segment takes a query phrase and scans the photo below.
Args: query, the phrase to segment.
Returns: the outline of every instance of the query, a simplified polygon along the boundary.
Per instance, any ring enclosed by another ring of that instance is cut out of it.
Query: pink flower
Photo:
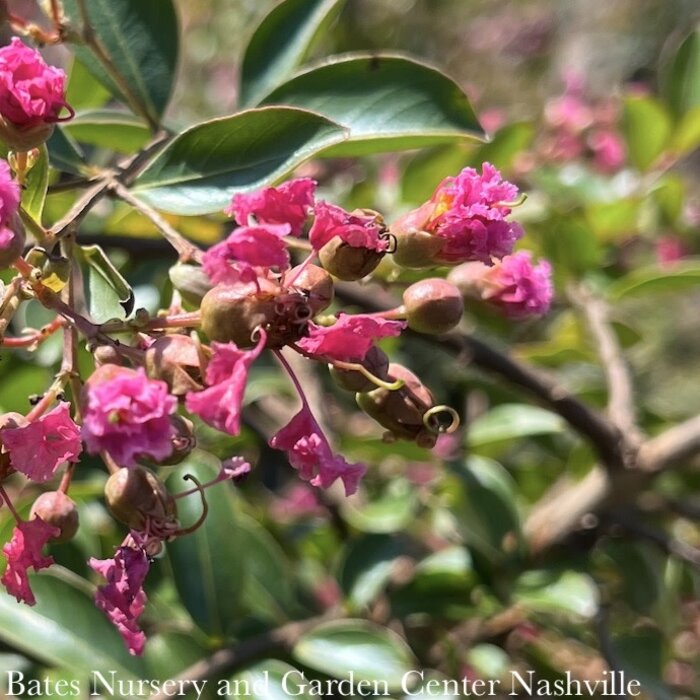
[[[278,187],[270,187],[248,194],[238,194],[233,197],[231,204],[224,212],[234,217],[240,226],[249,226],[249,219],[252,215],[259,224],[289,224],[292,235],[298,236],[302,233],[305,222],[310,211],[313,206],[316,182],[309,178],[298,178],[282,184]]]
[[[70,404],[62,402],[48,413],[24,426],[0,428],[0,440],[9,453],[12,467],[34,481],[43,482],[51,478],[59,465],[66,461],[77,462],[82,449],[80,430],[70,417]]]
[[[276,267],[285,271],[289,266],[290,257],[283,237],[290,233],[290,226],[286,224],[274,225],[244,226],[234,230],[227,239],[213,246],[203,256],[203,268],[214,284],[222,283],[233,284],[240,282],[252,282],[257,278],[259,272],[256,268],[269,268]]]
[[[314,210],[315,214],[315,219],[309,234],[309,239],[314,249],[318,250],[336,236],[340,237],[345,243],[352,247],[361,247],[380,252],[387,250],[388,246],[388,240],[384,235],[385,227],[377,220],[377,215],[350,213],[339,207],[322,201],[317,203]]]
[[[188,393],[186,399],[187,410],[197,415],[208,424],[221,431],[236,436],[240,431],[241,408],[250,367],[264,349],[267,337],[264,331],[260,330],[260,337],[257,346],[249,351],[241,351],[235,343],[212,343],[213,355],[206,369],[206,383],[210,387],[201,391]]]
[[[8,560],[7,569],[0,580],[10,594],[16,597],[18,602],[23,602],[29,605],[34,605],[36,601],[29,584],[28,571],[30,567],[37,571],[51,566],[54,562],[53,557],[42,555],[42,549],[51,538],[59,535],[61,530],[46,523],[40,517],[36,517],[30,521],[19,521],[14,529],[11,540],[1,550]]]
[[[363,360],[375,341],[381,338],[399,336],[402,330],[406,328],[406,323],[402,321],[393,321],[384,319],[378,316],[360,314],[352,315],[340,313],[334,326],[326,327],[319,326],[311,322],[308,324],[309,332],[308,337],[302,339],[297,343],[304,351],[327,361],[342,361],[359,362]]]
[[[67,106],[65,99],[65,73],[60,69],[46,65],[38,51],[27,47],[18,37],[13,37],[9,46],[0,48],[0,114],[14,125],[29,128],[42,123],[52,123],[60,121],[59,115],[61,110]]]
[[[16,215],[18,211],[20,199],[20,187],[17,181],[13,179],[9,164],[5,161],[0,159],[0,227],[5,227]],[[5,247],[0,238],[0,248]],[[0,231],[0,237],[6,232]]]
[[[118,464],[128,467],[136,466],[136,458],[145,454],[157,461],[168,457],[172,451],[171,439],[174,433],[169,417],[176,410],[177,400],[168,393],[168,387],[165,382],[148,378],[142,368],[134,370],[114,365],[104,365],[96,370],[84,387],[82,436],[91,455],[106,450]]]
[[[251,471],[252,467],[242,456],[234,456],[224,461],[221,466],[221,480],[226,480],[230,479],[236,482],[243,480]]]
[[[625,159],[625,146],[620,136],[614,131],[607,129],[593,131],[588,138],[588,143],[594,154],[594,163],[601,172],[608,173],[613,173],[619,170],[623,166]]]
[[[123,545],[119,547],[113,559],[101,560],[90,558],[89,566],[107,580],[107,584],[98,588],[95,598],[96,606],[104,612],[117,629],[131,655],[141,655],[146,641],[144,633],[138,626],[137,620],[143,611],[148,598],[142,587],[149,568],[149,560],[142,546],[137,540],[134,546]]]
[[[532,264],[530,252],[522,251],[502,259],[491,267],[485,268],[479,284],[482,299],[501,308],[508,317],[520,319],[545,314],[549,309],[553,294],[551,279],[551,265],[543,259],[537,266]]]
[[[366,470],[365,465],[359,463],[349,464],[343,457],[333,454],[327,439],[306,405],[292,419],[289,423],[274,435],[269,442],[270,446],[276,449],[286,451],[291,466],[297,469],[301,478],[317,487],[328,488],[339,478],[344,484],[346,495],[351,495],[356,492],[360,481]]]
[[[671,235],[663,235],[656,242],[655,252],[658,265],[663,268],[669,268],[675,265],[685,256],[686,252],[683,242],[679,237]]]

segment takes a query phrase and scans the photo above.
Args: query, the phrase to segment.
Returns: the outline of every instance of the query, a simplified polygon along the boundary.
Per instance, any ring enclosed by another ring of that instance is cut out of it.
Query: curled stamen
[[[513,201],[502,201],[496,202],[493,206],[497,207],[501,207],[514,208],[522,205],[526,201],[528,197],[526,193],[521,193],[517,199]]]
[[[257,344],[260,340],[265,330],[261,325],[257,325],[253,330],[251,334],[251,341]]]
[[[197,530],[204,522],[208,514],[208,505],[205,496],[204,488],[200,482],[195,477],[190,474],[183,475],[183,480],[190,480],[195,483],[200,494],[202,503],[202,513],[197,521],[192,525],[187,528],[183,528],[176,530],[173,534],[173,536],[180,536],[189,534]]]
[[[285,303],[281,301],[277,301],[274,306],[274,310],[275,314],[279,315],[283,315],[284,314],[286,309],[286,305]]]
[[[423,422],[426,428],[431,431],[437,433],[452,433],[456,431],[460,424],[460,419],[456,410],[451,407],[444,405],[439,405],[431,408],[423,414]],[[449,417],[450,422],[445,424],[444,420],[445,416]]]
[[[387,249],[383,252],[390,254],[392,254],[396,252],[398,245],[398,241],[395,235],[386,230],[378,237],[388,242]]]
[[[395,391],[401,389],[405,384],[404,380],[399,379],[392,382],[385,381],[375,375],[362,365],[357,363],[338,361],[334,361],[332,364],[335,368],[345,370],[359,372],[378,387],[391,391]]]

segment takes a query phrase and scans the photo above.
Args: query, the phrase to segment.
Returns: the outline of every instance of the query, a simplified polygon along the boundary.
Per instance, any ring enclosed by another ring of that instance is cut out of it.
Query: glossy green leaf
[[[351,543],[342,562],[339,578],[342,587],[353,604],[360,608],[365,607],[374,601],[391,577],[393,564],[403,551],[401,544],[395,537],[384,535],[367,535]]]
[[[66,100],[76,112],[80,110],[101,108],[110,100],[110,92],[92,74],[81,61],[75,59],[71,66],[66,94]]]
[[[497,406],[473,421],[469,428],[468,435],[468,443],[470,447],[475,448],[503,441],[539,435],[559,433],[565,429],[565,422],[559,415],[538,407],[525,404],[503,404]]]
[[[340,678],[347,677],[349,670],[353,671],[355,680],[386,681],[390,691],[400,689],[404,674],[416,667],[413,655],[403,639],[389,630],[362,620],[341,620],[320,625],[301,637],[294,647],[292,653],[295,660],[325,674]]]
[[[641,171],[646,171],[652,166],[668,145],[672,130],[671,118],[663,105],[653,98],[644,96],[629,96],[624,100],[623,119],[623,127],[626,139],[628,152],[631,163]]]
[[[134,294],[130,285],[116,268],[103,249],[97,245],[80,246],[78,254],[82,264],[82,272],[84,280],[85,299],[91,318],[99,324],[115,318],[124,319],[133,311],[134,299]]]
[[[253,106],[265,95],[289,77],[307,56],[310,48],[314,41],[335,16],[342,4],[342,0],[284,0],[272,9],[255,31],[245,51],[241,71],[240,102],[242,106]]]
[[[228,484],[224,483],[208,489],[206,494],[209,510],[205,523],[192,534],[178,538],[167,546],[167,553],[172,566],[174,581],[182,603],[200,628],[210,635],[223,636],[239,621],[242,607],[241,598],[245,576],[246,561],[241,548],[241,542],[236,535],[236,515]],[[203,484],[209,481],[219,472],[219,461],[212,456],[196,449],[168,480],[168,488],[174,493],[183,492],[192,488],[193,482],[183,479],[189,473]],[[201,514],[202,505],[198,496],[194,495],[178,500],[178,513],[184,527],[195,523]]]
[[[383,494],[370,502],[361,505],[352,499],[343,503],[342,510],[344,516],[350,524],[362,531],[370,533],[391,533],[404,529],[413,519],[418,502],[414,486],[406,479],[394,479]]]
[[[678,156],[687,155],[700,147],[700,105],[686,112],[674,130],[671,141],[670,150]]]
[[[194,215],[217,212],[229,203],[233,193],[255,189],[281,179],[295,168],[324,149],[343,140],[347,136],[343,128],[322,116],[303,110],[288,108],[264,108],[246,111],[230,117],[219,118],[193,126],[174,139],[154,160],[136,180],[134,193],[159,209],[173,213]]]
[[[81,671],[86,674],[97,671],[107,674],[112,671],[125,680],[143,678],[145,670],[141,661],[129,654],[116,630],[101,611],[96,608],[90,596],[66,582],[49,575],[31,576],[31,585],[37,600],[36,605],[32,607],[19,603],[3,590],[0,594],[0,639],[15,648],[48,664]]]
[[[87,111],[80,113],[70,122],[64,126],[64,130],[79,142],[123,153],[129,154],[142,148],[150,140],[150,132],[147,126],[137,117],[128,113],[107,109]]]
[[[511,661],[507,653],[500,647],[493,644],[477,644],[468,651],[467,658],[470,665],[476,670],[480,677],[498,680],[506,677],[509,670]]]
[[[327,155],[357,156],[371,153],[418,148],[447,143],[483,140],[484,134],[466,95],[454,81],[436,69],[410,59],[387,54],[353,55],[335,58],[300,73],[265,97],[262,104],[286,104],[319,112],[349,129],[349,140],[328,150]]]
[[[292,697],[310,700],[313,696],[304,691],[303,684],[303,676],[299,670],[281,661],[274,659],[269,659],[258,662],[232,677],[229,681],[222,681],[218,686],[219,694],[226,697],[244,698],[250,698],[254,700],[288,700]],[[236,688],[240,690],[239,694],[233,693]]]
[[[39,150],[39,157],[29,172],[26,179],[25,185],[22,191],[21,202],[23,208],[37,223],[41,223],[42,214],[47,194],[49,175],[49,163],[48,152],[46,146],[42,145]]]
[[[684,39],[663,72],[662,93],[675,115],[682,115],[694,108],[700,106],[700,27],[698,27]]]
[[[82,174],[86,166],[85,156],[77,143],[58,126],[47,143],[50,165],[57,170],[78,175]]]
[[[509,473],[496,461],[474,456],[462,463],[455,463],[451,465],[456,482],[450,480],[446,484],[446,495],[451,501],[452,510],[465,540],[492,561],[500,561],[507,558],[509,552],[517,550],[521,537],[521,523],[516,504],[516,485]],[[505,549],[508,541],[510,549]]]
[[[123,85],[117,83],[87,47],[78,45],[74,49],[77,57],[92,75],[100,81],[115,96],[129,104],[129,96],[125,95],[123,87],[128,86],[128,91],[139,106],[139,111],[147,114],[154,123],[158,123],[170,99],[178,60],[179,29],[173,0],[91,0],[86,2],[90,23],[98,40],[123,78]],[[77,0],[63,0],[66,12],[75,28],[81,26]]]
[[[607,293],[611,300],[619,300],[623,298],[682,291],[700,285],[700,260],[689,259],[680,262],[667,270],[663,270],[656,266],[640,268],[617,280],[608,288]]]
[[[678,697],[664,682],[664,670],[670,651],[660,630],[653,627],[639,625],[638,628],[615,635],[612,641],[613,652],[621,668],[625,670],[627,676],[641,682],[643,690],[647,691],[656,700],[672,700]]]
[[[465,696],[460,691],[463,687],[461,680],[453,680],[449,679],[440,672],[431,670],[417,670],[406,678],[407,689],[410,689],[410,694],[401,696],[402,700],[410,700],[413,698],[419,700],[427,700],[431,698],[434,700],[457,700]],[[421,678],[419,672],[423,674]],[[480,692],[478,688],[476,692]]]
[[[516,584],[514,595],[514,600],[525,609],[548,613],[568,613],[578,617],[591,618],[598,612],[599,598],[598,590],[591,577],[574,571],[554,572],[543,570],[537,571],[529,571],[522,575]]]

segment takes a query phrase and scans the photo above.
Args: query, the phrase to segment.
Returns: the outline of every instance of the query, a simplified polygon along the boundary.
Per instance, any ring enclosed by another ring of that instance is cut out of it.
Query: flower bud
[[[350,246],[339,237],[335,237],[322,246],[319,252],[319,259],[323,268],[339,279],[347,281],[353,281],[361,279],[368,275],[377,267],[384,256],[384,252],[364,247],[358,247]]]
[[[406,317],[409,328],[418,332],[428,334],[441,334],[452,330],[459,322],[463,314],[464,308],[462,297],[458,288],[446,280],[439,278],[428,278],[413,284],[406,289],[403,295],[403,300],[406,311]]]
[[[32,125],[22,126],[14,124],[0,114],[0,139],[8,146],[10,150],[20,152],[26,152],[38,147],[45,143],[53,134],[55,127],[55,123],[40,123]]]
[[[329,365],[330,375],[338,386],[346,390],[358,393],[371,391],[377,389],[377,385],[359,371],[342,369]],[[389,366],[389,358],[379,347],[372,346],[363,360],[359,363],[375,376],[383,380],[387,379]]]
[[[150,345],[145,354],[145,365],[148,376],[154,379],[161,379],[167,383],[172,394],[176,396],[182,396],[191,391],[197,391],[203,389],[202,374],[200,364],[200,354],[195,341],[188,336],[180,334],[173,334],[158,338]],[[202,347],[202,353],[207,351]]]
[[[42,493],[33,504],[30,514],[30,520],[38,515],[44,522],[60,530],[60,534],[49,541],[57,543],[65,543],[74,538],[79,526],[79,515],[77,507],[74,501],[64,493],[60,491]]]
[[[169,278],[174,288],[178,291],[185,302],[196,308],[200,306],[202,299],[206,293],[212,289],[212,284],[208,276],[202,267],[184,263],[178,263],[169,269]]]
[[[308,299],[308,304],[314,317],[329,307],[333,300],[334,296],[334,287],[332,279],[329,273],[321,267],[311,264],[307,264],[297,276],[298,266],[292,269],[287,273],[287,277],[294,280],[291,288],[303,291],[306,295]]]
[[[101,345],[96,348],[93,354],[93,357],[97,367],[111,364],[119,366],[123,364],[123,358],[116,347],[109,345]]]
[[[483,275],[487,268],[482,262],[466,262],[450,270],[447,276],[447,280],[457,287],[464,299],[481,299],[481,283]]]
[[[165,486],[151,470],[141,467],[130,469],[122,468],[110,476],[105,486],[105,497],[108,508],[115,518],[130,528],[139,531],[144,530],[149,520],[158,524],[177,522],[176,502]]]
[[[428,429],[424,423],[424,415],[434,406],[434,400],[430,392],[416,375],[402,365],[393,363],[389,365],[388,376],[390,381],[400,379],[405,382],[403,387],[395,391],[379,388],[367,393],[359,393],[356,397],[357,402],[362,410],[388,430],[392,437],[415,441],[420,447],[433,447],[437,439],[437,433]]]

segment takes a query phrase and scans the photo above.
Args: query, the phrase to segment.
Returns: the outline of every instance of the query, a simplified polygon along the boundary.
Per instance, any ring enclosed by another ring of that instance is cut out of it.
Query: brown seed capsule
[[[459,323],[464,311],[464,306],[461,293],[456,286],[440,278],[429,278],[410,285],[403,294],[403,300],[406,311],[406,317],[409,328],[418,332],[428,334],[441,334],[450,331]]]
[[[37,515],[46,523],[59,529],[60,533],[57,537],[51,538],[51,542],[62,543],[70,541],[75,535],[79,526],[79,515],[77,507],[74,501],[61,491],[54,491],[41,494],[33,504],[30,514],[30,520]]]
[[[180,334],[171,334],[157,339],[150,345],[145,354],[145,365],[147,373],[151,378],[163,380],[168,384],[173,395],[182,396],[191,391],[201,390],[203,386],[200,362],[200,352],[195,341],[191,337]],[[201,352],[206,354],[210,352],[202,347]]]
[[[329,371],[331,376],[339,387],[355,393],[371,391],[377,389],[377,385],[359,371],[341,369],[329,364]],[[373,345],[368,352],[364,360],[360,364],[375,376],[383,380],[387,380],[389,365],[389,357],[379,348]]]
[[[411,440],[424,447],[433,447],[437,439],[437,434],[427,428],[424,423],[424,416],[434,405],[433,396],[417,376],[404,366],[393,363],[389,365],[388,376],[390,382],[401,378],[405,383],[403,387],[393,391],[381,387],[368,393],[358,393],[356,399],[360,408],[389,431],[393,437]]]
[[[291,290],[298,290],[306,295],[313,316],[317,315],[330,306],[334,297],[334,287],[332,279],[329,273],[321,267],[308,263],[299,274],[298,271],[300,266],[291,269],[286,275],[286,279],[294,280],[291,286]]]
[[[139,467],[130,469],[123,468],[111,475],[105,486],[105,497],[107,505],[115,518],[132,529],[142,531],[148,522],[158,525],[177,522],[177,512],[175,500],[155,474],[146,468]]]
[[[319,250],[319,259],[323,268],[338,278],[347,281],[355,281],[363,278],[375,270],[384,256],[384,252],[380,252],[364,247],[354,247],[347,244],[338,237],[334,237]]]

